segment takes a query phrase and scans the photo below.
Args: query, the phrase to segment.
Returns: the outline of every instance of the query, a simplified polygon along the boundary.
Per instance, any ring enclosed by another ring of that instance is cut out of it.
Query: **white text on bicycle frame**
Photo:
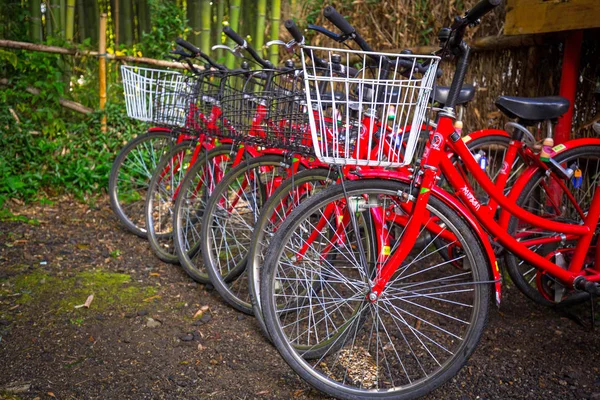
[[[477,200],[475,196],[471,193],[466,185],[461,189],[461,190],[467,199],[476,210],[480,210],[480,204]]]

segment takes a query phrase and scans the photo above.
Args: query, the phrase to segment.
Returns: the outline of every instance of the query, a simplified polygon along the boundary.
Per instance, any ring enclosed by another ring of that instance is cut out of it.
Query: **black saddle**
[[[511,118],[518,118],[528,124],[532,125],[540,121],[556,119],[564,114],[569,108],[570,102],[565,98],[558,96],[534,97],[536,98],[521,97],[501,96],[496,100],[495,104],[504,114]]]
[[[463,84],[462,88],[459,94],[456,104],[462,104],[466,103],[470,101],[474,98],[475,92],[475,86],[467,84]],[[448,95],[451,87],[441,86],[436,86],[432,94],[433,100],[437,102],[442,106],[446,104],[448,100]]]

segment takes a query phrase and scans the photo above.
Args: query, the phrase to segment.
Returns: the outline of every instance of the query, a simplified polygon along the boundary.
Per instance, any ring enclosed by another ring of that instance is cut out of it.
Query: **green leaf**
[[[17,59],[18,61],[16,54],[11,51],[1,50],[0,48],[0,60],[8,61],[15,69],[17,66]]]

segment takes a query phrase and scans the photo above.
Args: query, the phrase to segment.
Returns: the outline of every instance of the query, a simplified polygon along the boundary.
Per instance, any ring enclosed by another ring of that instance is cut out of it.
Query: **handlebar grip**
[[[293,20],[289,19],[284,22],[285,27],[294,39],[296,42],[300,43],[302,42],[304,38],[302,33]]]
[[[339,29],[345,34],[348,35],[355,33],[355,29],[342,15],[337,12],[334,7],[330,6],[324,7],[323,15]]]
[[[465,17],[470,24],[474,23],[486,14],[502,3],[502,0],[482,0],[473,7],[473,8],[468,11]]]
[[[175,42],[182,47],[188,50],[194,54],[195,55],[199,54],[202,52],[197,47],[192,44],[181,38],[176,38]]]
[[[235,31],[228,26],[227,26],[223,28],[223,32],[237,44],[241,46],[244,46],[246,42],[242,37],[238,35]]]

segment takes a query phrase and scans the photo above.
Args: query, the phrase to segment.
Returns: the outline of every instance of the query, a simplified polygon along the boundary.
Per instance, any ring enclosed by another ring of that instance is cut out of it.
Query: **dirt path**
[[[92,207],[65,199],[57,199],[54,204],[45,206],[13,206],[13,213],[26,217],[0,223],[0,398],[17,399],[132,399],[155,398],[275,399],[317,399],[325,397],[312,390],[291,371],[261,334],[253,318],[234,311],[223,303],[215,292],[195,283],[178,267],[160,262],[153,255],[146,242],[124,231],[116,221],[105,198]],[[458,376],[427,398],[432,399],[600,399],[600,337],[557,312],[537,307],[513,289],[507,289],[501,311],[492,310],[488,329],[474,355]],[[589,309],[583,308],[575,311],[589,324]],[[89,308],[74,306],[83,304],[92,292],[94,298]],[[194,319],[195,314],[205,306],[209,309]],[[39,225],[26,219],[38,219]]]

